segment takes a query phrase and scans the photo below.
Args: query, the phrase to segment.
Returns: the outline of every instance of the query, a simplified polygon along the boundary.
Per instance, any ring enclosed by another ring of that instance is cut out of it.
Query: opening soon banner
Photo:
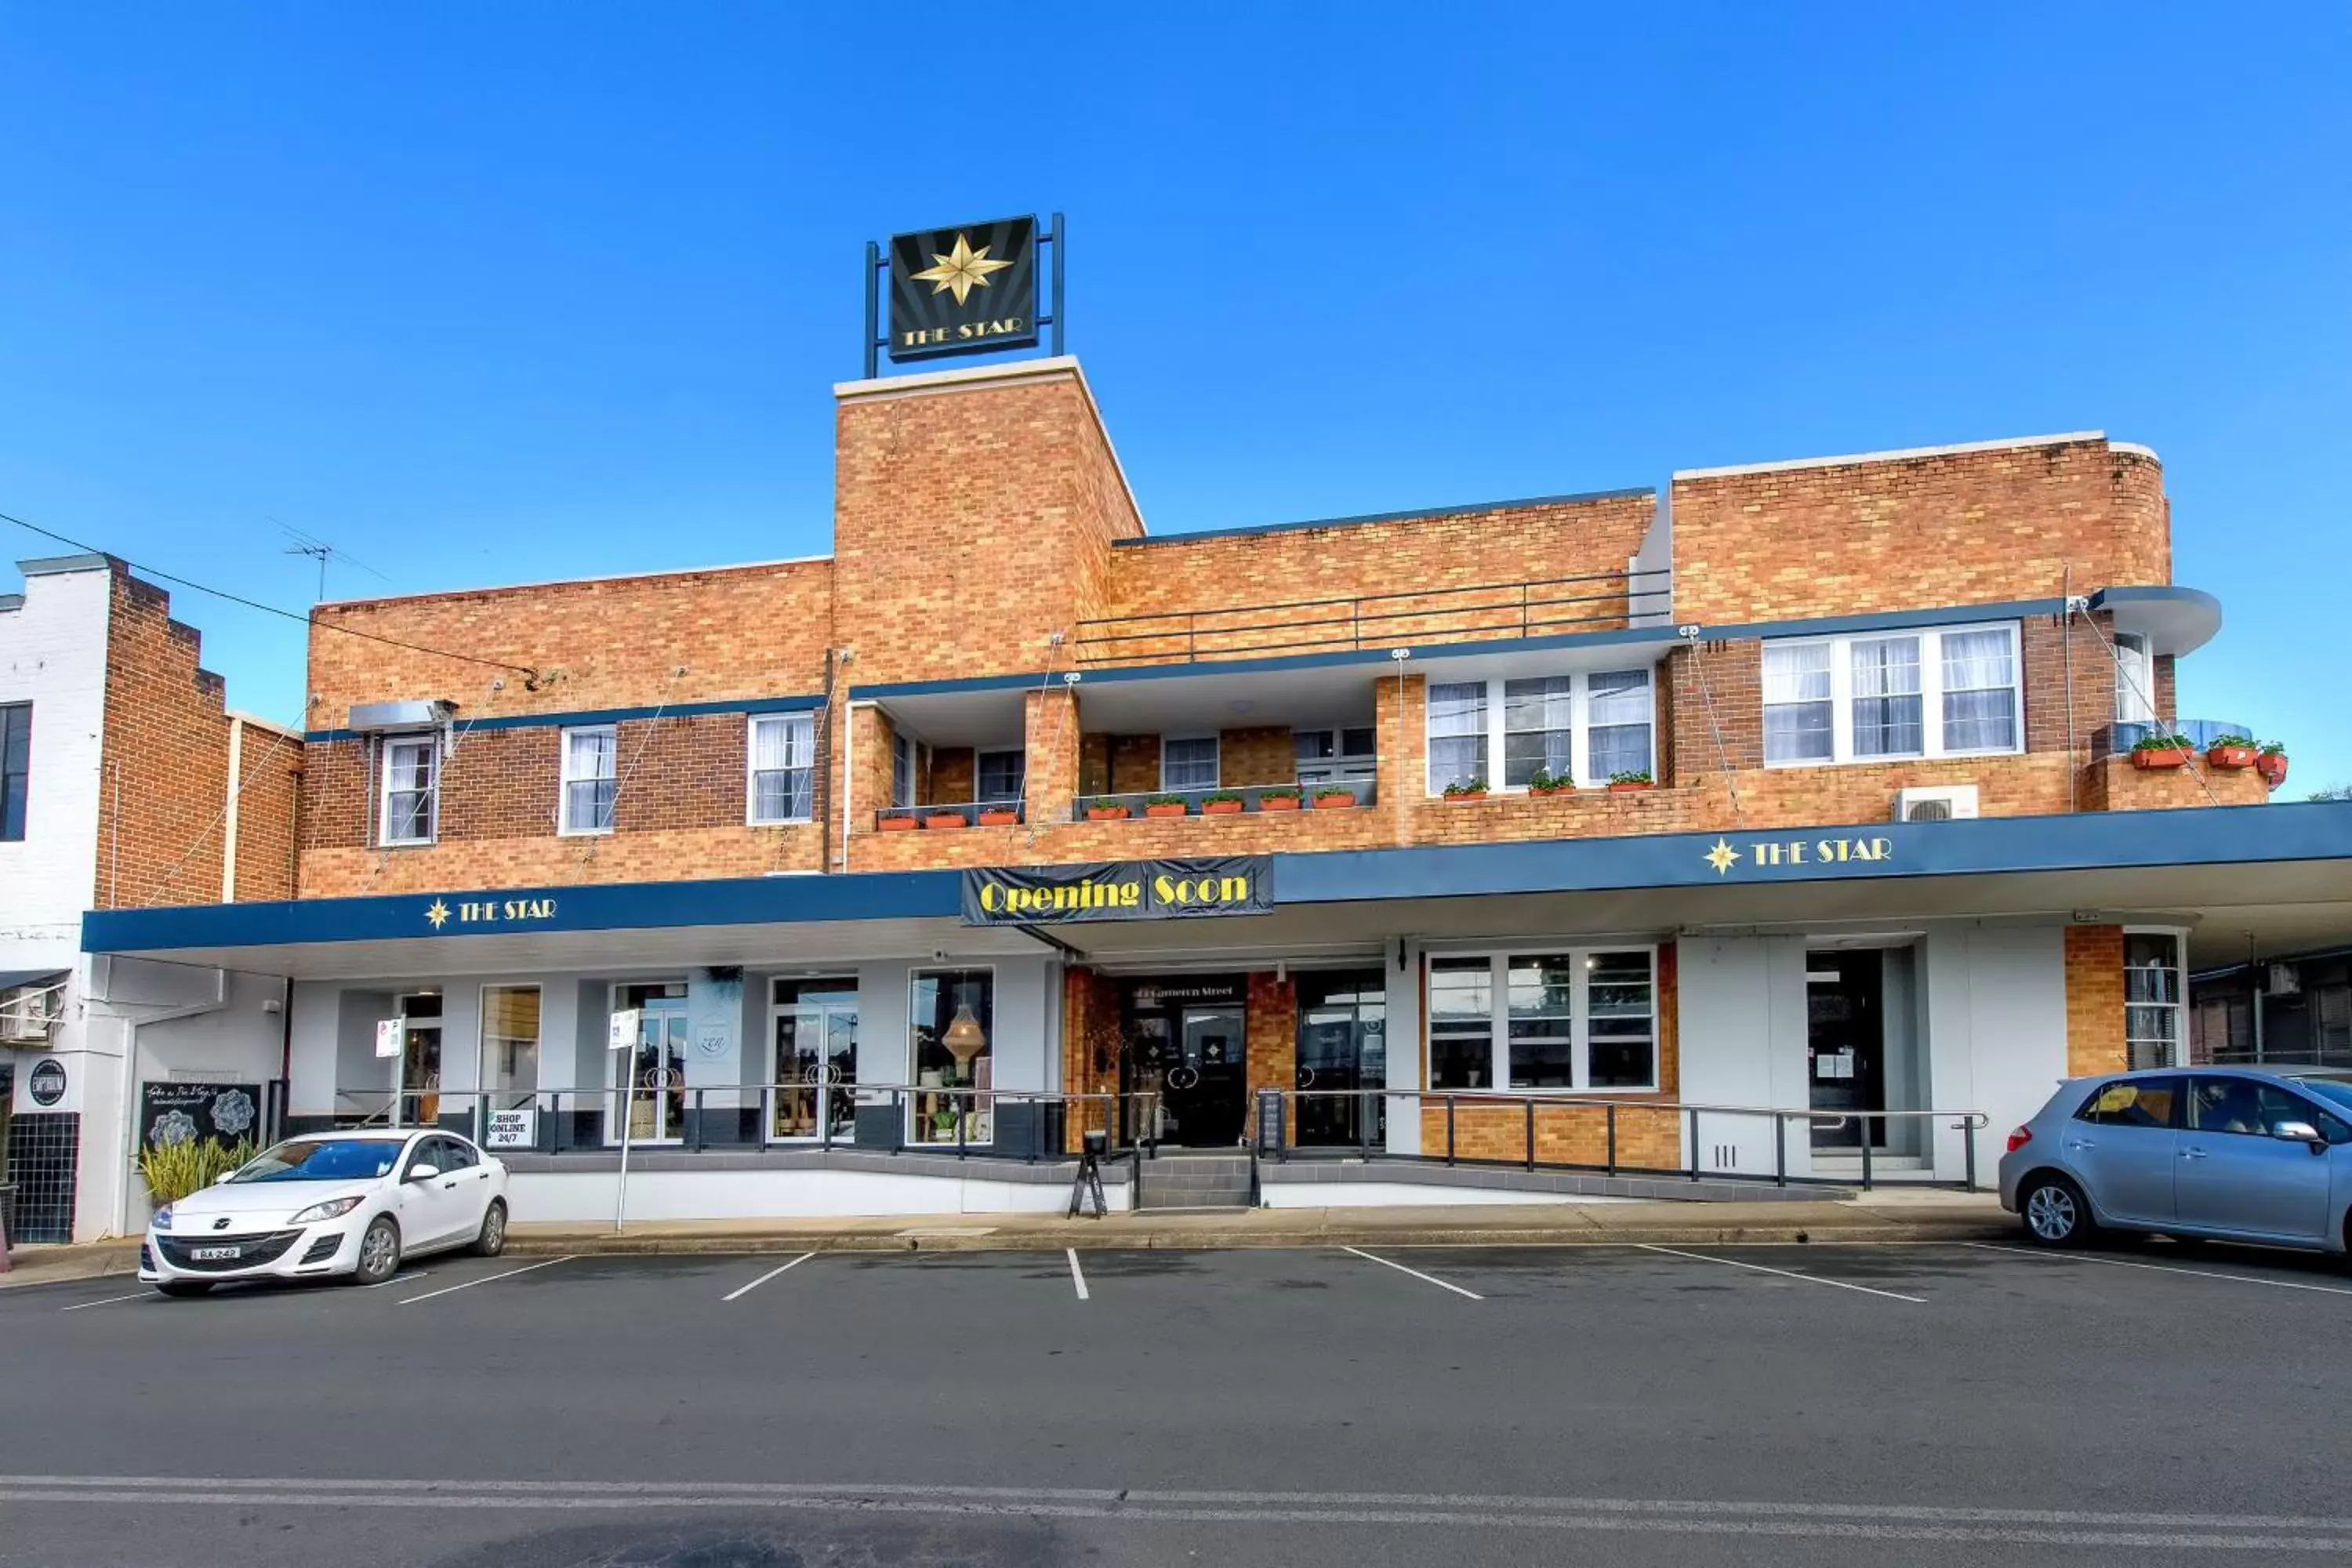
[[[1274,909],[1271,856],[1242,856],[1028,868],[994,868],[966,870],[962,883],[962,921],[970,926],[1027,925],[1265,914]]]

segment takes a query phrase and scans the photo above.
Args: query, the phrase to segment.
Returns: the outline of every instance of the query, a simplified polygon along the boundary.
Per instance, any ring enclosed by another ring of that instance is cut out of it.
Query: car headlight
[[[159,1231],[170,1230],[172,1218],[172,1206],[168,1204],[155,1210],[152,1219],[152,1227]]]
[[[363,1200],[357,1196],[349,1196],[315,1205],[294,1215],[289,1224],[298,1226],[320,1222],[339,1217],[355,1208]]]

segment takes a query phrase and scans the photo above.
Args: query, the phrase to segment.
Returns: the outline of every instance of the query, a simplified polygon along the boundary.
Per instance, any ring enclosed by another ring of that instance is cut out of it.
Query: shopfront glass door
[[[1385,1144],[1385,1100],[1361,1091],[1385,1088],[1384,978],[1379,972],[1300,974],[1297,977],[1297,1011],[1296,1139],[1302,1147]]]
[[[827,1132],[833,1142],[850,1142],[854,1136],[854,1089],[859,1016],[854,982],[779,982],[772,1013],[774,1036],[772,1140],[816,1139]]]
[[[688,1029],[683,984],[675,995],[642,995],[649,987],[624,987],[625,994],[635,994],[625,1004],[640,1009],[640,1021],[635,1048],[610,1051],[616,1112],[625,1113],[628,1141],[633,1143],[675,1142],[682,1138],[687,1098],[685,1073]],[[608,1142],[619,1142],[621,1120],[617,1114],[610,1123]]]

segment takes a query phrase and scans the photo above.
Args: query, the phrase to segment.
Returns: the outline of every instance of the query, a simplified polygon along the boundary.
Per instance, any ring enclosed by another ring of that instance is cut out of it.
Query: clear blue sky
[[[2346,466],[2352,458],[2352,6],[2009,6],[1213,7],[801,7],[781,5],[40,5],[0,0],[0,508],[143,561],[299,608],[314,584],[271,517],[337,542],[389,580],[339,566],[330,592],[352,595],[820,552],[829,540],[831,384],[857,371],[862,242],[895,229],[1060,207],[1072,217],[1069,323],[1155,532],[1656,482],[1677,468],[2092,428],[2154,447],[2168,463],[2178,579],[2222,596],[2226,628],[2183,672],[2183,713],[2241,720],[2293,749],[2292,794],[2352,777],[2345,710]],[[301,706],[301,627],[181,593],[236,705],[289,719]],[[53,548],[0,524],[0,561]]]

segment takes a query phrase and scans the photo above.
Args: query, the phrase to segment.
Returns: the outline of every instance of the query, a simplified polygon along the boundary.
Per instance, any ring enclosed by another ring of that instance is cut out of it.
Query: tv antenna
[[[296,542],[284,550],[283,553],[302,555],[313,559],[318,564],[319,581],[316,603],[322,603],[326,600],[327,571],[329,562],[339,560],[388,583],[390,579],[372,566],[327,542],[285,524],[275,518],[264,515]]]

